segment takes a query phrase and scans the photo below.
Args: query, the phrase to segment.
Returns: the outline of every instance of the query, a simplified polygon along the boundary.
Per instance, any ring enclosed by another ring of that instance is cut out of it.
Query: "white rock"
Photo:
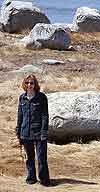
[[[100,11],[96,9],[92,9],[87,7],[82,7],[78,8],[73,19],[72,29],[73,31],[86,32],[99,32],[100,30]]]
[[[54,26],[60,27],[68,32],[72,32],[71,31],[72,24],[62,23],[53,23]]]
[[[47,94],[49,106],[49,118],[50,116],[49,123],[49,138],[54,135],[55,138],[63,139],[69,135],[82,135],[80,136],[87,135],[91,135],[95,134],[100,135],[100,93],[94,92],[55,92],[57,93],[53,93]]]
[[[32,4],[31,2],[15,1],[11,1],[11,3],[4,2],[1,8],[1,11],[0,22],[2,25],[2,30],[6,32],[10,32],[12,33],[16,32],[20,32],[27,29],[27,30],[31,30],[35,24],[40,23],[50,23],[50,22],[46,15],[40,11],[41,10],[36,7],[32,6]]]
[[[64,64],[64,62],[59,60],[51,59],[45,59],[44,58],[43,63],[51,65],[60,64]]]
[[[33,48],[48,48],[52,49],[65,50],[70,46],[71,40],[70,33],[66,31],[62,28],[58,26],[52,24],[48,24],[38,23],[40,24],[36,24],[33,28],[28,36],[21,40],[21,44],[22,42],[25,47],[31,46]]]
[[[23,8],[32,9],[33,7],[32,2],[25,2],[25,0],[23,4],[22,1],[12,1],[11,5],[12,3],[12,7],[15,7],[17,9],[25,9]],[[40,11],[39,8],[38,11]]]
[[[33,72],[41,73],[42,71],[43,70],[38,67],[33,65],[26,65],[21,68],[17,70],[11,71],[14,73],[20,73]]]

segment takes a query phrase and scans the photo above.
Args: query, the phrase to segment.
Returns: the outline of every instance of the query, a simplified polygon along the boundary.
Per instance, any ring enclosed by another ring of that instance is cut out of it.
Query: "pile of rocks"
[[[38,8],[33,6],[32,3],[28,2],[24,2],[24,4],[23,5],[23,1],[16,1],[6,0],[3,4],[1,8],[0,25],[0,30],[4,32],[13,33],[20,33],[24,31],[31,31],[28,36],[23,39],[22,39],[21,43],[26,47],[36,48],[49,48],[53,49],[64,50],[68,48],[70,44],[71,40],[69,32],[69,28],[67,26],[65,27],[58,24],[54,25],[50,25],[50,21],[47,16],[43,13]]]
[[[73,20],[72,24],[62,24],[60,23],[50,24],[50,21],[47,16],[43,13],[41,11],[39,8],[33,6],[32,3],[28,2],[24,2],[24,4],[23,5],[23,1],[17,1],[5,0],[1,8],[0,23],[0,30],[4,32],[13,33],[20,33],[24,31],[29,31],[29,35],[24,38],[21,42],[25,47],[38,48],[46,48],[62,50],[66,50],[70,46],[71,40],[71,31],[80,32],[99,32],[100,30],[100,11],[96,9],[91,9],[87,7],[84,7],[78,8],[73,19]]]

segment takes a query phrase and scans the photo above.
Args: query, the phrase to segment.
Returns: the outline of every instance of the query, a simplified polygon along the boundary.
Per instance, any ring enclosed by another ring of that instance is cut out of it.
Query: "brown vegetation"
[[[100,192],[100,142],[98,141],[91,142],[90,144],[78,144],[74,143],[68,144],[64,146],[58,146],[54,144],[48,144],[48,159],[50,171],[50,175],[54,185],[48,189],[37,184],[30,186],[26,185],[24,181],[25,173],[25,166],[23,162],[21,157],[20,152],[15,134],[16,118],[16,113],[18,97],[22,90],[20,85],[22,79],[25,74],[13,73],[11,71],[18,69],[23,66],[28,64],[32,64],[37,66],[41,68],[43,72],[40,74],[36,74],[39,80],[42,90],[46,92],[63,91],[83,91],[90,90],[99,91],[100,87],[100,33],[88,34],[82,34],[72,33],[72,45],[74,49],[65,51],[47,50],[49,49],[36,51],[34,50],[28,50],[14,43],[19,40],[22,36],[20,35],[6,34],[0,33],[0,192],[18,192],[27,191],[31,192],[32,190],[38,192],[41,190],[45,191],[64,192],[73,192],[77,191],[82,192],[86,191],[89,192]],[[61,60],[65,62],[65,64],[61,65],[48,66],[42,62],[44,58],[45,59],[57,59]]]

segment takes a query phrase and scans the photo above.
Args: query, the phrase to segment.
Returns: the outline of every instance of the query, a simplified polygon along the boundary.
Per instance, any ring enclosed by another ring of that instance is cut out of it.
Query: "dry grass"
[[[23,36],[24,35],[4,34],[0,33],[0,79],[6,80],[8,78],[14,77],[14,75],[10,74],[8,76],[8,70],[10,73],[10,71],[18,69],[23,66],[28,64],[32,64],[37,65],[37,66],[42,68],[43,72],[41,75],[37,75],[41,84],[43,88],[42,89],[47,92],[63,90],[73,90],[77,91],[92,90],[99,90],[100,88],[100,73],[99,75],[100,67],[100,33],[90,33],[92,34],[87,33],[83,34],[73,33],[71,34],[72,42],[72,46],[74,47],[75,51],[67,51],[47,50],[49,49],[34,51],[36,50],[30,50],[26,49],[21,46],[18,46],[18,42],[16,45],[16,41],[19,41]],[[43,59],[49,59],[47,58],[62,60],[66,63],[64,65],[50,66],[43,64]],[[5,42],[4,44],[4,40],[5,38]]]
[[[25,177],[25,167],[22,162],[18,145],[15,134],[16,119],[16,115],[18,96],[22,91],[21,86],[21,82],[25,74],[13,73],[11,71],[18,69],[23,66],[27,64],[34,64],[40,67],[44,71],[40,74],[36,74],[41,85],[41,89],[47,93],[57,91],[82,91],[91,90],[100,91],[100,45],[100,33],[90,34],[78,34],[72,33],[72,45],[76,51],[70,51],[42,50],[38,50],[38,53],[34,50],[27,50],[24,48],[14,44],[15,40],[19,40],[23,35],[4,34],[0,33],[0,192],[19,192],[33,191],[38,192],[42,190],[52,192],[50,191],[57,192],[73,192],[77,191],[82,192],[86,191],[89,192],[99,192],[100,190],[100,142],[93,142],[89,144],[79,144],[73,143],[66,145],[62,146],[58,146],[53,144],[48,144],[48,160],[50,172],[51,177],[55,186],[48,188],[43,187],[38,184],[31,186],[26,185],[24,181]],[[43,64],[42,60],[47,58],[49,58],[62,60],[66,63],[63,65],[51,66]]]

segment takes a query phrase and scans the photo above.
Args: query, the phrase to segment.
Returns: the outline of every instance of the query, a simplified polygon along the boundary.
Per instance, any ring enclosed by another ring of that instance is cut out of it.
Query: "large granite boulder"
[[[40,11],[40,9],[33,7],[31,2],[15,1],[6,0],[3,4],[1,8],[1,17],[0,15],[1,30],[7,32],[12,33],[17,32],[21,32],[25,30],[30,30],[36,25],[34,24],[41,23],[50,23],[50,22],[46,15]]]
[[[72,30],[72,31],[81,32],[100,32],[100,11],[96,9],[92,9],[87,7],[81,7],[79,8],[78,8],[73,19]]]
[[[67,140],[68,136],[90,136],[95,135],[100,136],[100,93],[92,92],[57,92],[55,93],[51,93],[47,95],[48,99],[49,109],[49,114],[50,118],[49,123],[49,140],[52,141],[57,141],[62,142]]]
[[[66,50],[69,46],[71,42],[70,34],[69,30],[67,31],[57,25],[50,24],[46,24],[40,23],[38,25],[37,23],[31,31],[30,34],[22,39],[21,42],[25,47],[30,47],[35,49],[36,48],[46,48],[62,50]]]

